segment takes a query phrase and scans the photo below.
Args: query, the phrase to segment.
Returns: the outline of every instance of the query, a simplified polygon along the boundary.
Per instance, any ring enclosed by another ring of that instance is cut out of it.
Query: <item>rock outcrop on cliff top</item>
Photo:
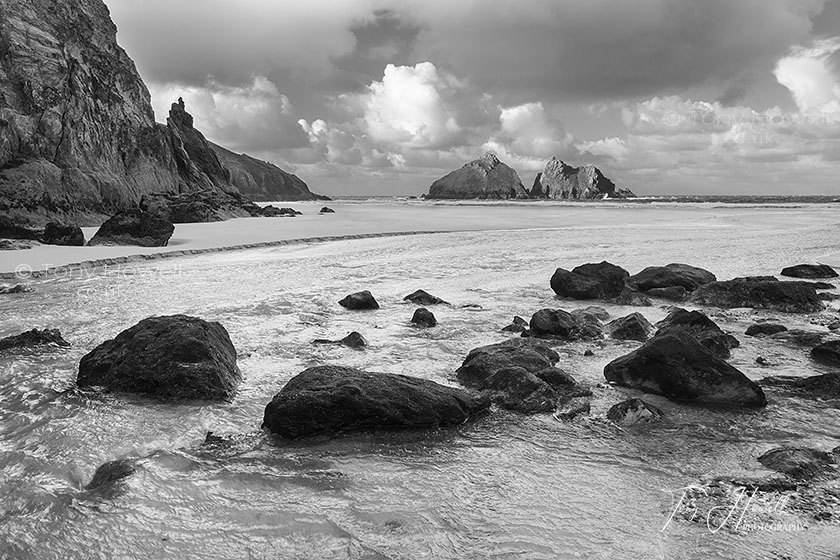
[[[193,123],[182,102],[174,105],[166,125],[156,123],[148,91],[131,60],[116,41],[116,29],[102,0],[0,0],[0,211],[18,220],[46,221],[50,218],[82,224],[98,224],[107,216],[135,206],[143,195],[154,192],[182,193],[203,190],[237,191],[230,174]]]
[[[538,173],[530,194],[530,198],[585,200],[609,198],[631,198],[636,196],[627,189],[617,189],[614,183],[609,179],[596,167],[590,164],[579,167],[573,167],[553,156],[546,165],[542,173]]]
[[[493,153],[487,153],[481,157],[468,163],[456,170],[435,181],[430,187],[425,199],[523,199],[528,198],[528,194],[515,170],[503,163]]]

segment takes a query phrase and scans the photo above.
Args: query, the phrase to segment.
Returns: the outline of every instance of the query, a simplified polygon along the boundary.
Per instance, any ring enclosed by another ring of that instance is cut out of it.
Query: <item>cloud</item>
[[[576,148],[583,154],[587,153],[596,156],[603,156],[615,160],[621,160],[629,154],[629,149],[623,139],[615,137],[611,137],[593,141],[588,141],[577,143]]]
[[[439,73],[435,65],[429,62],[422,62],[413,66],[395,66],[390,64],[385,67],[383,79],[370,84],[368,93],[364,97],[364,118],[368,132],[374,141],[390,143],[406,147],[433,147],[450,143],[461,132],[454,110],[447,105],[446,98],[449,91],[459,88],[460,84],[453,76]]]
[[[179,97],[183,97],[187,109],[194,117],[196,127],[212,140],[234,150],[247,151],[258,151],[307,146],[309,139],[298,123],[294,108],[287,97],[266,77],[256,75],[250,85],[238,87],[221,85],[212,80],[205,86],[175,85],[151,85],[150,90],[157,120],[165,120],[172,102]]]
[[[808,47],[798,46],[791,50],[790,54],[778,61],[773,72],[778,82],[790,91],[799,109],[804,112],[819,109],[833,102],[836,104],[840,98],[840,74],[837,67],[840,56],[840,36],[816,41]]]

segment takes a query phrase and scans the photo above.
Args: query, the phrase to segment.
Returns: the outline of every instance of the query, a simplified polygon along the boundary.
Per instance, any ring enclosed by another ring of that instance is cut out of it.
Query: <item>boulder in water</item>
[[[0,351],[5,350],[23,348],[30,348],[50,344],[60,346],[69,346],[69,344],[62,336],[58,329],[33,329],[19,334],[10,336],[0,339]]]
[[[607,418],[611,421],[620,426],[624,427],[640,423],[644,423],[661,419],[664,415],[661,410],[637,398],[630,398],[611,407],[607,413]]]
[[[472,349],[468,354],[460,368],[456,372],[458,381],[465,386],[472,388],[480,387],[487,378],[501,368],[521,367],[533,373],[552,367],[559,360],[559,356],[555,351],[544,345],[531,339],[523,339],[519,338]]]
[[[810,479],[830,471],[837,463],[837,459],[833,453],[805,447],[779,447],[770,450],[758,457],[758,461],[768,469],[783,473],[796,479]]]
[[[332,344],[341,345],[355,349],[363,349],[369,345],[368,341],[366,340],[364,336],[357,332],[353,331],[343,338],[338,340],[318,339],[313,340],[313,344]]]
[[[768,322],[761,323],[756,323],[747,328],[745,332],[746,335],[751,336],[771,335],[788,330],[784,325]]]
[[[525,332],[528,328],[528,322],[522,318],[518,316],[514,316],[513,320],[511,324],[501,329],[504,332],[509,332],[520,333]]]
[[[670,286],[672,287],[656,288],[652,288],[644,292],[649,296],[664,299],[671,301],[680,302],[685,300],[688,296],[689,292],[681,286]]]
[[[411,323],[419,327],[433,327],[437,325],[437,321],[433,313],[427,309],[423,308],[418,308],[414,313],[411,320]]]
[[[811,283],[799,281],[784,282],[773,280],[744,278],[726,281],[719,281],[706,284],[696,289],[692,294],[691,301],[696,304],[714,306],[724,308],[747,307],[773,310],[792,313],[810,313],[822,310],[823,305]]]
[[[807,397],[835,399],[840,397],[840,372],[833,372],[825,374],[805,377],[787,376],[772,376],[763,378],[760,382],[761,385],[781,388],[793,391]]]
[[[722,331],[716,323],[700,311],[690,311],[680,308],[674,308],[664,319],[656,324],[659,328],[656,334],[657,336],[678,331],[686,332],[712,351],[719,357],[727,360],[731,354],[729,350],[740,346],[740,342],[733,336]]]
[[[625,281],[629,274],[625,269],[604,261],[600,263],[590,263],[576,267],[570,271],[560,268],[555,271],[550,282],[552,290],[559,296],[577,299],[605,299],[619,296],[625,287]]]
[[[425,306],[443,304],[448,305],[448,303],[442,299],[427,292],[421,289],[414,292],[404,297],[403,300],[411,302],[418,305]]]
[[[113,216],[101,225],[98,231],[87,244],[91,246],[100,245],[122,245],[152,247],[162,247],[166,246],[173,233],[175,228],[172,222],[166,219],[139,209],[131,209],[119,213]]]
[[[80,362],[77,382],[80,387],[100,386],[109,390],[147,394],[167,399],[186,400],[224,400],[232,398],[241,380],[241,374],[236,362],[236,351],[225,328],[221,324],[183,315],[148,317],[100,345],[83,357]]]
[[[635,198],[634,194],[626,189],[617,189],[614,183],[609,179],[594,165],[589,164],[578,167],[573,167],[553,156],[547,163],[542,172],[538,174],[530,193],[531,198],[565,199],[574,200],[588,200],[610,198]]]
[[[261,208],[259,212],[259,216],[266,217],[294,217],[303,214],[289,207],[284,207],[278,208],[272,205],[268,205]]]
[[[336,212],[334,210],[330,208],[325,206],[320,209],[319,214],[323,214],[334,213]]]
[[[823,264],[802,264],[784,268],[781,272],[782,276],[806,279],[810,279],[833,278],[838,277],[838,273],[830,266]]]
[[[32,287],[26,284],[18,284],[11,286],[0,286],[0,295],[10,294],[29,293],[35,291]]]
[[[824,364],[834,366],[840,366],[840,341],[836,340],[832,340],[818,345],[811,350],[811,356],[814,361]]]
[[[353,310],[370,310],[379,309],[380,307],[378,303],[373,296],[370,291],[365,290],[347,295],[347,296],[338,302],[342,307]]]
[[[621,340],[634,340],[642,342],[647,340],[653,327],[647,319],[641,314],[637,312],[617,319],[611,322],[607,325],[607,329],[612,339]]]
[[[41,237],[41,242],[45,244],[64,246],[84,246],[85,242],[84,234],[81,228],[77,226],[61,224],[56,222],[48,222]]]
[[[287,438],[296,438],[356,430],[430,429],[458,425],[488,408],[489,400],[457,388],[447,387],[428,380],[387,373],[373,373],[342,366],[317,366],[305,370],[290,380],[265,408],[263,426],[274,433]]]
[[[741,372],[715,355],[691,336],[683,332],[655,336],[635,351],[611,361],[604,369],[604,375],[608,381],[624,386],[662,395],[677,401],[692,401],[700,403],[757,407],[766,406],[766,398],[760,387]]]
[[[577,316],[560,309],[547,309],[538,310],[530,319],[530,335],[542,338],[555,338],[567,341],[572,341],[584,339],[598,338],[602,336],[600,324],[587,321],[585,317]]]
[[[651,266],[628,278],[628,283],[641,291],[647,292],[652,289],[663,289],[680,287],[687,291],[692,291],[700,286],[718,280],[713,273],[701,268],[679,263],[673,263],[663,266]]]

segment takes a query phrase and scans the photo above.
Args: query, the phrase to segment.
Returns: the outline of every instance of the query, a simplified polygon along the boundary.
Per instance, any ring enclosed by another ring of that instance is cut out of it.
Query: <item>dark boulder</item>
[[[840,340],[835,340],[820,344],[812,349],[810,354],[813,360],[819,363],[834,366],[840,366]]]
[[[162,247],[167,245],[175,229],[172,222],[153,214],[137,209],[131,209],[114,215],[101,225],[98,231],[87,244],[91,246],[100,245],[132,245],[148,247]]]
[[[607,329],[612,339],[621,340],[634,340],[643,342],[647,340],[650,333],[653,327],[647,319],[641,313],[636,312],[608,323]]]
[[[628,426],[640,423],[644,423],[661,419],[664,415],[661,410],[637,398],[630,398],[611,407],[607,413],[607,418],[614,423],[620,426]]]
[[[353,310],[370,310],[379,309],[380,307],[378,303],[373,296],[370,291],[365,290],[347,295],[347,296],[338,302],[342,307]]]
[[[18,284],[11,286],[0,286],[0,295],[10,294],[29,293],[35,291],[32,287],[26,284]]]
[[[313,344],[330,344],[341,345],[355,349],[363,349],[369,345],[368,341],[366,340],[364,336],[357,332],[353,331],[343,338],[338,340],[318,339],[313,340]]]
[[[332,209],[328,207],[322,207],[319,212],[321,214],[334,213],[336,212]]]
[[[611,362],[604,368],[605,378],[610,382],[652,393],[663,395],[674,400],[689,401],[712,404],[750,406],[766,406],[766,398],[760,387],[735,368],[718,357],[692,337],[682,332],[656,336],[634,351]]]
[[[467,387],[477,388],[482,386],[485,380],[498,370],[506,368],[521,367],[533,373],[550,368],[559,361],[559,355],[548,347],[525,339],[513,339],[504,342],[480,347],[470,350],[463,363],[456,372],[458,381]]]
[[[78,226],[66,225],[55,222],[48,222],[41,237],[41,242],[45,244],[64,246],[84,246],[85,240],[82,229]]]
[[[758,457],[758,462],[768,469],[783,473],[796,479],[810,479],[832,470],[837,461],[833,453],[804,447],[779,447],[770,450]]]
[[[488,408],[489,399],[455,388],[447,387],[428,380],[387,373],[371,373],[348,367],[332,366],[317,366],[305,370],[290,380],[265,408],[263,427],[283,437],[294,438],[356,430],[430,429],[458,425]]]
[[[231,399],[241,380],[241,374],[236,364],[236,351],[226,330],[221,324],[183,315],[149,317],[97,347],[80,360],[77,382],[80,387],[100,386],[109,390],[148,394],[167,399],[210,400]]]
[[[674,308],[664,319],[657,324],[656,336],[672,333],[678,331],[686,332],[722,359],[728,359],[731,354],[730,349],[740,346],[740,342],[733,336],[722,331],[716,323],[700,311],[690,311],[680,308]]]
[[[142,197],[140,203],[140,209],[176,224],[181,223],[199,223],[223,221],[231,218],[261,216],[263,209],[240,194],[208,189],[182,193],[157,193],[147,194]]]
[[[807,377],[785,376],[774,376],[766,377],[760,381],[760,385],[787,389],[807,397],[828,398],[840,398],[840,372],[833,372],[831,373]]]
[[[551,367],[534,372],[535,376],[543,381],[557,391],[563,392],[567,392],[571,390],[575,390],[579,388],[577,382],[572,375],[567,372],[556,367]]]
[[[771,335],[788,330],[784,325],[773,323],[766,322],[762,323],[756,323],[747,328],[745,332],[746,335],[750,336]]]
[[[287,207],[278,208],[272,205],[268,205],[259,209],[259,216],[264,217],[294,217],[302,214],[302,213],[291,208]]]
[[[487,153],[478,159],[474,160],[438,179],[430,187],[425,199],[528,199],[528,193],[522,183],[520,178],[515,170],[503,163],[493,153]]]
[[[414,313],[411,319],[411,324],[421,327],[433,327],[437,325],[437,321],[433,313],[427,309],[423,308],[418,308]]]
[[[513,320],[511,324],[501,329],[504,332],[509,332],[520,333],[525,332],[528,328],[528,322],[522,318],[518,316],[514,316]]]
[[[834,321],[828,325],[828,329],[831,331],[835,331],[840,330],[840,321]]]
[[[672,286],[670,287],[656,288],[652,288],[646,291],[646,294],[651,297],[655,297],[672,301],[679,302],[683,301],[688,297],[689,293],[683,286]]]
[[[7,239],[38,241],[40,238],[39,232],[23,224],[17,222],[8,216],[4,215],[0,215],[0,238]]]
[[[807,282],[786,282],[763,280],[737,279],[735,280],[710,283],[700,287],[692,294],[691,301],[696,304],[726,308],[741,307],[747,307],[773,310],[792,313],[809,313],[823,310],[823,305],[811,283]]]
[[[0,351],[9,349],[28,348],[50,344],[60,346],[69,346],[69,344],[62,336],[58,329],[33,329],[16,335],[10,336],[0,339]]]
[[[542,338],[555,338],[567,341],[572,341],[584,339],[599,338],[602,334],[599,324],[594,324],[581,317],[559,309],[541,309],[534,314],[529,323],[531,335]]]
[[[608,311],[602,307],[598,306],[586,306],[588,307],[574,309],[570,312],[572,315],[581,319],[588,323],[594,324],[598,324],[609,319],[610,315]]]
[[[414,292],[408,295],[403,298],[404,301],[409,301],[417,305],[425,306],[443,304],[448,305],[448,303],[440,298],[429,293],[421,289]]]
[[[629,273],[622,268],[604,261],[600,263],[590,263],[579,266],[570,271],[560,268],[555,271],[550,282],[552,290],[559,296],[577,299],[605,299],[619,296],[625,287],[625,280],[629,277]]]
[[[797,278],[810,279],[833,278],[838,277],[838,273],[830,266],[823,264],[802,264],[784,268],[780,274],[784,276]]]
[[[826,282],[811,282],[811,284],[814,288],[816,290],[831,290],[836,288],[836,286],[830,283]]]
[[[640,290],[646,292],[652,289],[659,289],[680,287],[687,291],[692,291],[701,286],[717,280],[714,274],[704,269],[680,263],[673,263],[663,266],[656,266],[648,267],[636,274],[628,277],[628,283]]]
[[[812,331],[801,329],[787,329],[768,336],[772,339],[791,344],[802,346],[814,346],[822,343],[828,334],[820,331]]]
[[[609,301],[615,305],[638,306],[652,306],[653,304],[651,300],[644,294],[627,287],[625,287],[618,296],[610,299]]]
[[[529,371],[521,367],[512,367],[498,370],[485,380],[480,389],[494,402],[506,409],[527,414],[550,412],[555,411],[557,396],[555,390],[547,383]]]
[[[96,496],[95,497],[112,499],[122,494],[126,491],[125,484],[125,479],[135,473],[138,467],[138,463],[136,459],[125,458],[107,462],[99,466],[95,472],[90,482],[86,485],[84,489],[88,497]]]

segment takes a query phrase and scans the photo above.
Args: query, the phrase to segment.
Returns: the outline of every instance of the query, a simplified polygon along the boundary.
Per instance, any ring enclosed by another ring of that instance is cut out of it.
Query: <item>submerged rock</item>
[[[625,281],[629,274],[625,269],[604,261],[600,263],[590,263],[579,266],[570,271],[560,268],[556,270],[551,279],[550,284],[552,289],[558,296],[579,299],[605,299],[619,296],[625,288]]]
[[[800,329],[789,329],[769,335],[769,338],[787,343],[805,346],[812,346],[820,344],[828,334],[820,331],[811,331]]]
[[[701,268],[679,263],[673,263],[663,266],[651,266],[628,278],[628,283],[640,290],[646,292],[652,289],[682,288],[686,291],[692,291],[701,286],[717,280],[716,276],[707,270]]]
[[[347,296],[338,302],[342,307],[353,310],[370,310],[379,309],[380,307],[378,303],[373,296],[370,291],[365,290],[347,295]]]
[[[518,316],[514,316],[513,320],[511,324],[500,329],[504,332],[509,332],[520,333],[525,332],[528,328],[528,322],[522,318]]]
[[[418,308],[414,313],[411,320],[411,323],[420,327],[433,327],[437,325],[437,321],[433,313],[427,309],[423,308]]]
[[[740,347],[740,342],[733,336],[726,333],[712,320],[700,311],[688,311],[682,308],[674,308],[664,319],[657,324],[658,330],[656,336],[672,333],[676,331],[683,331],[690,335],[722,359],[727,359],[731,356],[730,349]]]
[[[531,198],[586,200],[609,198],[625,198],[636,197],[631,191],[625,189],[617,190],[615,184],[607,178],[603,174],[598,168],[590,164],[579,167],[573,167],[553,156],[547,163],[543,171],[537,175],[530,193]]]
[[[80,360],[77,382],[80,387],[100,386],[110,390],[147,394],[168,399],[193,400],[216,400],[231,399],[241,380],[241,373],[236,364],[236,351],[225,328],[221,324],[183,315],[149,317],[97,347]]]
[[[809,479],[831,471],[837,463],[836,458],[833,453],[804,447],[778,447],[770,450],[758,457],[758,461],[768,469],[783,473],[796,479]]]
[[[644,316],[637,312],[617,319],[606,325],[612,339],[621,340],[634,340],[642,342],[646,341],[653,327],[650,323]]]
[[[52,344],[59,346],[69,346],[69,344],[62,336],[58,329],[33,329],[16,335],[10,336],[0,339],[0,351],[5,350],[23,348],[30,348],[42,345]]]
[[[536,375],[521,367],[513,367],[499,369],[487,378],[478,388],[496,402],[506,409],[528,414],[554,411],[556,406],[557,394],[551,386]]]
[[[750,406],[766,406],[766,398],[760,387],[735,368],[718,357],[690,335],[682,332],[675,332],[656,336],[634,351],[611,362],[604,367],[604,375],[608,381],[624,386],[663,395],[674,400],[690,401],[712,404]]]
[[[124,478],[125,479],[135,473],[138,467],[136,459],[119,459],[107,462],[98,467],[91,480],[85,487],[85,491],[89,497],[113,498],[125,492]]]
[[[403,300],[411,302],[418,305],[425,306],[443,304],[448,305],[448,303],[442,299],[427,292],[421,289],[414,292],[404,297]]]
[[[812,349],[810,354],[813,360],[823,364],[835,366],[840,366],[840,341],[836,340],[820,344]]]
[[[780,274],[783,276],[807,279],[834,278],[838,277],[838,273],[830,266],[823,264],[801,264],[784,268]]]
[[[783,388],[791,390],[809,397],[826,398],[840,398],[840,371],[831,373],[807,377],[785,376],[776,376],[766,377],[760,381],[760,385]]]
[[[18,284],[11,286],[0,286],[0,295],[10,294],[29,293],[35,291],[32,287],[26,284]]]
[[[428,380],[387,373],[371,373],[348,367],[332,366],[317,366],[305,370],[290,380],[265,408],[263,427],[283,437],[294,438],[356,430],[426,429],[458,425],[488,408],[489,399],[462,390],[444,386]]]
[[[313,344],[332,344],[341,345],[355,349],[363,349],[369,345],[368,341],[366,340],[364,336],[357,332],[353,331],[343,338],[338,340],[318,339],[313,340]]]
[[[430,187],[426,199],[523,199],[528,198],[528,194],[515,170],[504,164],[493,153],[487,153],[480,158],[471,162],[435,181]]]
[[[611,421],[620,426],[628,426],[636,424],[659,420],[664,416],[663,412],[659,409],[637,398],[630,398],[611,407],[607,413],[607,418]]]
[[[775,280],[755,279],[747,279],[713,282],[700,287],[693,293],[691,301],[696,304],[726,308],[747,307],[773,310],[792,313],[809,313],[823,310],[823,305],[811,283],[795,281],[783,282]]]
[[[745,332],[746,335],[750,336],[771,335],[788,330],[784,325],[766,322],[764,323],[756,323],[747,328]]]
[[[161,247],[166,246],[173,233],[175,228],[172,222],[153,214],[137,209],[131,209],[114,215],[101,225],[98,231],[87,244],[91,246],[100,245],[122,245],[150,247]]]
[[[79,226],[66,225],[55,222],[48,222],[41,237],[41,242],[45,244],[64,246],[85,246],[85,238],[82,230]]]

